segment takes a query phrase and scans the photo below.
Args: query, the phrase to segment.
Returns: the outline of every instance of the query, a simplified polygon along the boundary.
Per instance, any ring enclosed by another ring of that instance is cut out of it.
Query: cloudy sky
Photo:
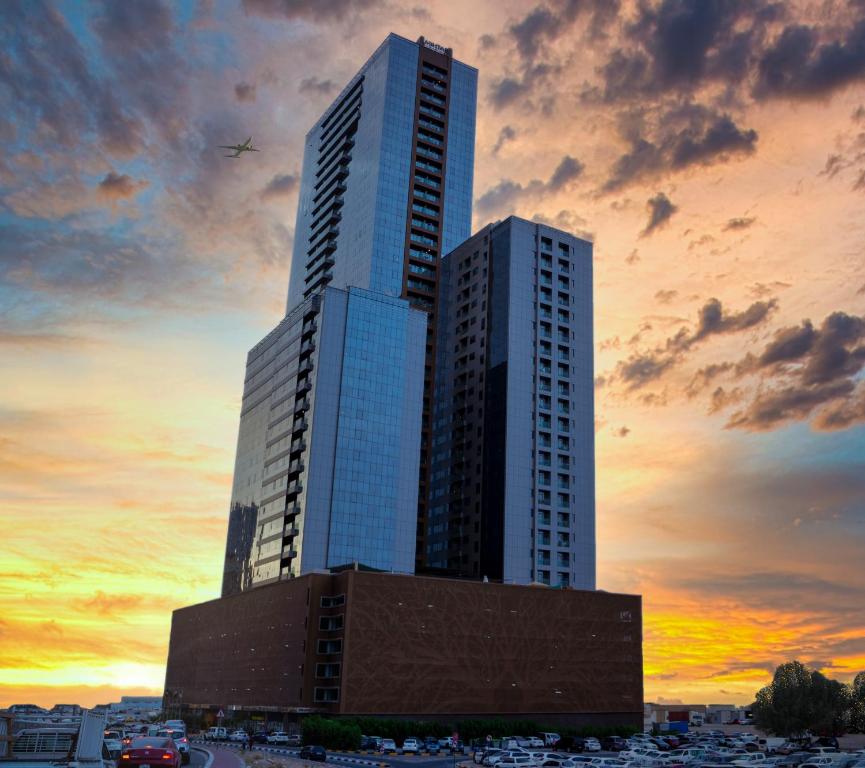
[[[594,238],[599,587],[643,594],[646,699],[745,703],[781,661],[798,658],[844,680],[865,668],[865,40],[865,2],[759,0],[536,0],[427,0],[237,0],[94,2],[7,0],[0,7],[0,529],[0,703],[115,700],[120,691],[161,693],[171,609],[218,596],[245,352],[280,319],[288,280],[303,137],[312,123],[389,31],[439,41],[480,71],[475,180],[475,227],[514,212]],[[251,135],[264,151],[230,163],[213,147]]]

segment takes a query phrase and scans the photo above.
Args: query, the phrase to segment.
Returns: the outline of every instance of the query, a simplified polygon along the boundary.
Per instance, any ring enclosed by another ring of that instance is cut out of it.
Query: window
[[[317,654],[338,654],[342,653],[342,639],[319,639],[317,645]]]
[[[322,608],[326,608],[345,605],[345,594],[333,596],[322,596],[320,600],[320,605]]]
[[[344,618],[344,614],[339,614],[334,616],[321,616],[319,619],[319,629],[322,631],[335,631],[343,628]]]
[[[316,687],[314,690],[314,699],[316,703],[334,703],[339,701],[339,687]]]
[[[337,662],[338,663],[320,663],[316,664],[316,678],[336,678],[340,677],[341,668],[341,664]]]

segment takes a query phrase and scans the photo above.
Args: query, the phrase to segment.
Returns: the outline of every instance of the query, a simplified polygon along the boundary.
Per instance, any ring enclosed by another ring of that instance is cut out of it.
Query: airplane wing
[[[237,150],[239,148],[238,145],[218,145],[218,148],[224,148],[233,150]]]
[[[243,146],[248,147],[250,146],[252,141],[252,137],[250,136],[246,141]]]
[[[231,147],[231,149],[236,149],[235,154],[231,155],[224,155],[224,157],[233,158],[237,158],[239,157],[241,153],[241,149],[237,148]]]

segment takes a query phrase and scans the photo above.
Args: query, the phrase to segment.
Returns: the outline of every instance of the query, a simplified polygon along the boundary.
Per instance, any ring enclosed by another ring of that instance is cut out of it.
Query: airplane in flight
[[[243,144],[233,145],[219,145],[219,148],[234,150],[235,154],[231,155],[224,155],[224,157],[231,158],[237,158],[244,152],[257,152],[261,150],[256,149],[251,146],[252,137],[249,137]]]

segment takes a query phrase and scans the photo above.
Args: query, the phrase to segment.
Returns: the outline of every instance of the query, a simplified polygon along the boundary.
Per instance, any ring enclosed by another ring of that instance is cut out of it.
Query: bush
[[[318,716],[311,716],[304,719],[302,723],[302,736],[303,744],[307,745],[312,744],[321,745],[328,749],[351,750],[357,750],[360,744],[361,730],[356,724],[346,721],[333,720]]]

